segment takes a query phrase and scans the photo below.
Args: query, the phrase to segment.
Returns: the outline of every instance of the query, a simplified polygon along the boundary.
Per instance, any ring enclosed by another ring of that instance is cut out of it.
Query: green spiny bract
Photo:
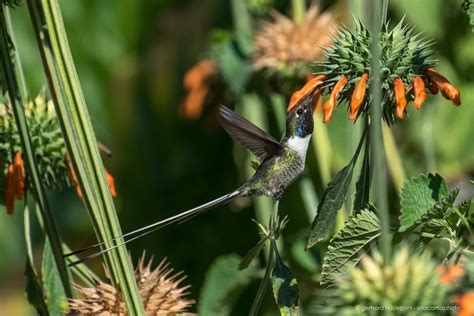
[[[439,273],[436,269],[436,265],[431,259],[429,254],[425,253],[420,255],[410,254],[409,249],[403,246],[393,257],[389,262],[384,261],[380,253],[375,250],[372,256],[365,255],[362,259],[359,266],[350,268],[346,275],[341,275],[336,278],[336,289],[332,292],[324,293],[324,304],[320,300],[317,308],[319,312],[328,312],[339,315],[379,315],[383,313],[379,308],[383,308],[395,315],[400,314],[433,315],[438,314],[437,311],[424,310],[418,311],[414,308],[420,307],[445,306],[450,305],[451,297],[449,293],[450,287],[440,283]],[[372,307],[376,310],[367,310]]]
[[[54,108],[51,100],[47,100],[42,92],[33,100],[27,101],[25,105],[25,114],[30,134],[33,150],[39,170],[41,178],[45,186],[54,189],[62,189],[71,185],[68,175],[68,170],[66,158],[67,149],[66,149]],[[0,103],[0,173],[2,178],[5,177],[8,167],[12,163],[14,154],[18,152],[22,153],[22,149],[17,127],[10,104]],[[3,199],[4,194],[0,194],[0,198]]]
[[[395,116],[395,102],[392,91],[394,90],[394,80],[399,77],[407,88],[411,85],[411,80],[417,76],[423,77],[427,69],[435,65],[435,61],[429,58],[433,52],[427,48],[433,43],[419,34],[415,34],[413,29],[403,24],[403,20],[390,31],[387,23],[380,34],[380,42],[381,56],[380,65],[383,94],[383,111],[385,120],[389,123],[393,123]],[[364,73],[370,73],[372,36],[366,26],[360,21],[356,19],[354,32],[345,27],[338,30],[337,36],[333,38],[333,45],[323,50],[328,60],[324,62],[316,62],[316,65],[320,65],[324,70],[318,73],[326,75],[324,87],[331,91],[337,81],[343,76],[348,77],[348,83],[339,95],[339,100],[350,100],[356,84]],[[361,107],[360,113],[369,111],[370,97],[366,97]],[[407,102],[414,100],[413,89],[407,89]],[[371,80],[370,76],[365,89],[369,89]]]

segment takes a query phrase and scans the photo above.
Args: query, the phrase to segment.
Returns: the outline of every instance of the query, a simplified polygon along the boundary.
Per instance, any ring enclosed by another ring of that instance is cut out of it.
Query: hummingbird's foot
[[[280,185],[277,190],[273,192],[273,198],[277,201],[279,201],[282,197],[285,190],[285,187],[282,185]]]

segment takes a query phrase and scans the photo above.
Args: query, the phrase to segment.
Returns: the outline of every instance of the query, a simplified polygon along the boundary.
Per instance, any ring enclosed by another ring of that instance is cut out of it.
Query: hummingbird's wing
[[[224,106],[219,106],[219,121],[223,127],[236,142],[244,146],[258,157],[259,161],[263,161],[267,158],[275,155],[281,152],[283,148],[277,140],[267,133],[237,113]]]

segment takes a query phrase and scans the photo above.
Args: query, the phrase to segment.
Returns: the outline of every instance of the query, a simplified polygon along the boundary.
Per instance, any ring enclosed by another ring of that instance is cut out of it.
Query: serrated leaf
[[[205,281],[200,293],[200,298],[198,301],[198,315],[230,315],[231,311],[241,292],[254,280],[258,277],[258,268],[256,264],[250,264],[246,270],[239,271],[238,267],[241,260],[239,256],[233,254],[217,258],[211,266],[206,274]]]
[[[374,243],[380,234],[380,223],[375,213],[368,210],[362,210],[360,213],[353,216],[347,221],[343,229],[330,240],[327,253],[324,260],[321,277],[321,284],[327,287],[332,287],[334,278],[346,272],[349,267],[357,264],[360,259],[359,255],[361,251],[367,251],[370,246]]]
[[[402,188],[401,197],[401,205],[400,224],[399,231],[402,232],[411,226],[447,194],[448,188],[444,179],[440,175],[427,174],[429,175],[421,175],[405,182]]]
[[[67,308],[67,302],[66,297],[59,274],[53,255],[49,241],[46,239],[44,248],[43,252],[42,271],[42,279],[44,291],[44,295],[46,299],[46,304],[48,311],[50,315],[64,315]]]
[[[275,265],[273,269],[271,278],[274,297],[282,316],[298,315],[298,311],[299,291],[297,281],[289,267],[285,265],[279,254],[277,247],[274,245],[275,261]]]
[[[352,179],[353,169],[355,164],[355,160],[351,160],[351,162],[338,172],[326,189],[319,204],[317,213],[311,225],[311,232],[306,245],[306,250],[312,247],[317,243],[325,238],[334,224],[337,213],[341,208],[344,202],[348,192],[350,183]]]

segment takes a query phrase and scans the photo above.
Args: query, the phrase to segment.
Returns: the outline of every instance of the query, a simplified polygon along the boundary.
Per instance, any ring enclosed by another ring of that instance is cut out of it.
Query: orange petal
[[[461,104],[460,93],[459,89],[451,84],[447,78],[442,75],[438,73],[432,68],[427,68],[426,75],[435,83],[445,99],[450,100],[456,105],[458,106]]]
[[[328,123],[332,119],[332,115],[334,108],[333,98],[329,97],[324,104],[323,109],[323,115],[324,113],[323,121],[324,123]]]
[[[406,107],[407,103],[407,102],[405,94],[405,88],[403,82],[400,78],[396,78],[394,81],[394,87],[396,103],[396,116],[401,119],[403,119],[404,115],[404,111]]]
[[[429,77],[425,77],[425,85],[426,87],[432,95],[436,95],[439,91],[438,87],[434,81],[430,78]]]
[[[333,111],[337,106],[337,97],[338,95],[342,90],[346,84],[348,80],[346,76],[342,76],[334,86],[334,87],[328,99],[324,105],[323,108],[324,115],[323,122],[325,123],[329,122],[332,118],[332,115]]]
[[[13,214],[14,210],[14,200],[15,196],[14,187],[14,165],[10,164],[8,168],[7,173],[5,179],[4,187],[5,197],[5,203],[7,211],[9,215]]]
[[[368,78],[368,73],[364,73],[357,84],[356,85],[351,99],[350,110],[349,118],[350,120],[354,120],[358,117],[358,112],[363,102],[365,95],[366,89],[366,85]]]
[[[73,168],[71,159],[70,158],[69,153],[66,154],[66,158],[68,169],[68,174],[71,181],[71,183],[76,192],[77,196],[81,199],[83,198],[82,192],[76,176],[75,172]]]
[[[414,104],[417,109],[420,109],[426,98],[425,85],[421,77],[417,76],[412,79],[412,81],[414,88],[414,96],[415,94]]]
[[[437,267],[437,270],[440,275],[440,283],[443,284],[451,284],[456,283],[463,277],[465,273],[464,268],[460,265],[441,265]]]
[[[321,106],[322,108],[322,96],[321,98],[322,91],[318,89],[317,89],[314,94],[313,97],[313,102],[312,104],[313,112],[320,112],[322,111]]]
[[[14,168],[13,173],[14,184],[13,185],[14,195],[16,199],[22,199],[24,195],[25,185],[25,181],[26,175],[22,157],[20,152],[16,152],[14,156],[14,160],[13,164]]]
[[[469,291],[471,292],[467,292],[462,295],[456,296],[454,301],[460,308],[457,315],[460,316],[470,316],[474,315],[474,291]]]
[[[116,195],[115,181],[114,178],[108,171],[104,166],[104,169],[106,176],[107,181],[112,197],[116,197],[117,193]]]
[[[318,75],[311,79],[300,89],[294,92],[291,97],[287,111],[290,112],[303,100],[312,93],[318,87],[323,83],[326,77],[325,75]]]

